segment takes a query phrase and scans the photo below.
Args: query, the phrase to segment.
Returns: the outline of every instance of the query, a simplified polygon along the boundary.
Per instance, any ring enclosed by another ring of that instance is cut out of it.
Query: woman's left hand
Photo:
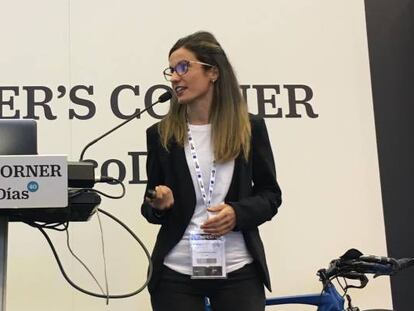
[[[201,225],[201,229],[206,233],[222,236],[235,228],[236,222],[236,216],[234,208],[227,204],[223,203],[209,208],[207,210],[212,213],[216,213]]]

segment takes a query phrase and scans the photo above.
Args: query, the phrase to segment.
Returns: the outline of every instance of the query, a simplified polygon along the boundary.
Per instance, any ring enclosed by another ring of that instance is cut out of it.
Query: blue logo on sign
[[[39,184],[37,182],[33,181],[32,181],[28,183],[27,187],[28,191],[32,192],[36,192],[39,188]]]

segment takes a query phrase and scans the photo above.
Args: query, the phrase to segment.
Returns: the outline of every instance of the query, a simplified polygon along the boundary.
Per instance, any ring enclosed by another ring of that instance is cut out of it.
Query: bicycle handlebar
[[[338,259],[332,260],[328,268],[326,269],[320,269],[318,272],[320,279],[324,284],[337,277],[344,277],[350,279],[357,279],[361,282],[360,286],[349,285],[348,287],[364,288],[368,282],[368,280],[365,274],[374,274],[374,277],[385,275],[392,275],[399,271],[400,271],[414,265],[414,258],[407,258],[397,259],[386,257],[373,256],[362,255],[362,253],[355,249],[351,249]]]

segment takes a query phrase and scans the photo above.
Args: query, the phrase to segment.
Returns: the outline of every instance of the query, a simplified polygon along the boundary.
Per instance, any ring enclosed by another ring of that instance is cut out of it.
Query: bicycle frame
[[[313,305],[318,307],[318,311],[344,311],[344,298],[340,295],[332,283],[328,283],[325,290],[321,293],[315,294],[302,295],[288,296],[269,298],[266,299],[266,306],[274,305],[291,304],[298,304]],[[207,300],[206,301],[205,311],[213,311]]]
[[[266,299],[266,305],[268,306],[272,305],[293,304],[300,304],[313,305],[318,307],[318,311],[344,311],[344,299],[337,291],[333,284],[327,284],[326,289],[321,293],[315,294],[301,295],[278,297],[270,298]]]

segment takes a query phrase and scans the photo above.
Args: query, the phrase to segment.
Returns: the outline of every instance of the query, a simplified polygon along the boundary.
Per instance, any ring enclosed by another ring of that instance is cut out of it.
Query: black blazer
[[[236,216],[236,226],[234,230],[240,230],[243,234],[247,248],[253,258],[263,282],[269,290],[271,289],[269,275],[263,246],[258,229],[259,225],[269,220],[276,214],[281,202],[281,192],[277,182],[273,156],[265,123],[262,118],[250,115],[250,119],[252,132],[251,149],[248,162],[240,155],[235,160],[234,172],[229,190],[224,201],[234,208]],[[196,197],[189,169],[186,160],[184,148],[173,141],[169,145],[169,151],[162,147],[156,124],[147,129],[147,174],[148,178],[147,189],[152,189],[159,185],[166,185],[172,189],[174,197],[174,207],[161,214],[157,213],[145,200],[141,208],[142,215],[151,223],[161,225],[152,254],[153,274],[148,287],[150,293],[155,288],[159,281],[163,266],[164,258],[181,239],[189,223],[195,209]]]

